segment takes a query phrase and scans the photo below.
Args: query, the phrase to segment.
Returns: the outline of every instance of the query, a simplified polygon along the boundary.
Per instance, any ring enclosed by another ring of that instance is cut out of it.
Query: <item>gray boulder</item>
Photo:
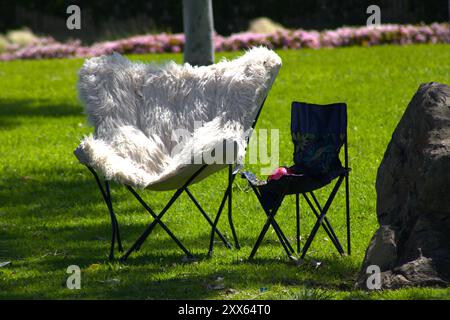
[[[381,271],[381,288],[397,288],[407,286],[448,286],[450,282],[450,87],[444,84],[429,83],[422,84],[413,98],[396,128],[377,173],[376,187],[377,195],[377,215],[380,226],[373,237],[367,250],[356,286],[363,289],[367,289],[367,280],[370,275],[366,273],[368,266],[377,264]]]

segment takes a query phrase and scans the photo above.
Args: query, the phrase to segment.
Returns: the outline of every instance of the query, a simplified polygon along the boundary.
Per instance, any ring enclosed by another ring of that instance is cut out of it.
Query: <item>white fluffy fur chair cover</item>
[[[92,167],[109,180],[115,180],[134,187],[166,190],[179,188],[200,168],[206,155],[211,159],[211,153],[232,143],[236,151],[232,163],[243,162],[247,141],[246,136],[262,103],[271,87],[281,65],[281,60],[277,54],[268,49],[260,47],[249,50],[243,56],[231,61],[225,60],[210,66],[194,67],[187,64],[181,65],[171,62],[162,65],[134,63],[118,54],[87,59],[79,72],[78,90],[90,122],[95,126],[95,134],[84,138],[75,153],[80,162]],[[198,181],[226,166],[223,161],[210,164],[194,182]]]

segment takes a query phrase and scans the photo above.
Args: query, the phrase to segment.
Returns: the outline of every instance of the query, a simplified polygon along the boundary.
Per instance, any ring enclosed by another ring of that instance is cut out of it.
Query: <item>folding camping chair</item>
[[[78,84],[80,98],[84,105],[90,121],[95,126],[95,134],[84,138],[74,153],[78,160],[92,172],[109,211],[112,227],[112,236],[109,258],[113,259],[116,240],[119,251],[123,249],[117,220],[113,207],[109,181],[113,180],[125,186],[151,216],[153,220],[140,236],[121,258],[124,262],[133,251],[138,250],[157,225],[161,226],[188,257],[193,256],[161,219],[182,193],[186,194],[211,227],[209,254],[213,252],[215,234],[229,248],[233,247],[217,227],[224,206],[228,202],[228,219],[235,245],[239,249],[239,244],[232,219],[232,184],[244,157],[250,134],[255,125],[265,100],[281,65],[281,60],[276,53],[265,48],[254,48],[238,58],[231,61],[224,60],[212,66],[198,67],[169,63],[159,66],[152,64],[133,63],[118,54],[87,59],[79,72],[80,78]],[[191,185],[224,168],[228,168],[228,184],[214,219],[209,216],[189,189]],[[176,190],[166,206],[157,214],[139,195],[136,188],[159,191]]]
[[[349,196],[349,185],[348,180],[350,169],[348,165],[347,124],[346,104],[342,103],[323,105],[293,102],[291,112],[291,132],[294,145],[294,166],[277,180],[260,181],[252,172],[241,172],[242,177],[246,179],[259,200],[266,215],[267,219],[250,255],[250,260],[254,257],[270,226],[272,226],[284,250],[291,259],[295,259],[294,255],[295,251],[276,220],[275,217],[286,195],[296,195],[296,231],[297,253],[300,254],[300,194],[305,199],[317,219],[311,232],[301,252],[301,259],[304,258],[321,225],[339,253],[343,256],[344,250],[326,215],[343,181],[345,181],[347,240],[347,253],[351,254]],[[324,206],[321,206],[314,192],[326,186],[336,179],[337,180]],[[342,166],[339,156],[339,151],[344,145],[344,166]]]

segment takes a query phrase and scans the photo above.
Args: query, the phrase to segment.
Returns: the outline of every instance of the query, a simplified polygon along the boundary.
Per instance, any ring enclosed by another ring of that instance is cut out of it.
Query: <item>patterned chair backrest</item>
[[[297,173],[313,175],[327,175],[337,170],[342,169],[342,165],[339,156],[340,149],[346,141],[347,127],[347,107],[345,103],[340,103],[325,105],[320,105],[297,102],[293,102],[291,110],[291,132],[294,145],[294,168]]]

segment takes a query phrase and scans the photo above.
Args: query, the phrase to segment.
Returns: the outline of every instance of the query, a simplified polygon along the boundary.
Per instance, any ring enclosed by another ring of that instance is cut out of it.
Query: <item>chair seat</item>
[[[186,141],[185,146],[172,155],[164,154],[164,148],[154,143],[142,133],[136,129],[131,133],[124,132],[123,136],[130,138],[119,145],[92,136],[86,137],[74,152],[80,162],[102,172],[107,180],[115,180],[127,185],[138,188],[145,188],[158,191],[178,189],[201,167],[207,163],[207,167],[190,183],[197,183],[212,174],[225,168],[232,163],[236,163],[243,156],[245,148],[242,142],[243,132],[224,129],[220,131],[215,127],[214,135],[208,127],[212,125],[207,124],[200,128]],[[219,161],[206,163],[203,160],[205,156],[213,153],[218,150],[222,150],[223,155],[226,150],[234,150],[233,158],[227,159],[216,159]],[[137,141],[143,141],[138,152],[127,152],[133,149],[134,145],[130,143],[133,134],[139,133]],[[202,160],[195,163],[194,158]]]
[[[339,176],[345,175],[352,169],[348,168],[348,169],[342,167],[323,175],[293,174],[283,175],[280,179],[276,180],[265,181],[259,180],[252,172],[242,172],[242,176],[249,181],[250,184],[260,190],[261,194],[273,193],[283,195],[297,194],[314,191],[323,187]]]

